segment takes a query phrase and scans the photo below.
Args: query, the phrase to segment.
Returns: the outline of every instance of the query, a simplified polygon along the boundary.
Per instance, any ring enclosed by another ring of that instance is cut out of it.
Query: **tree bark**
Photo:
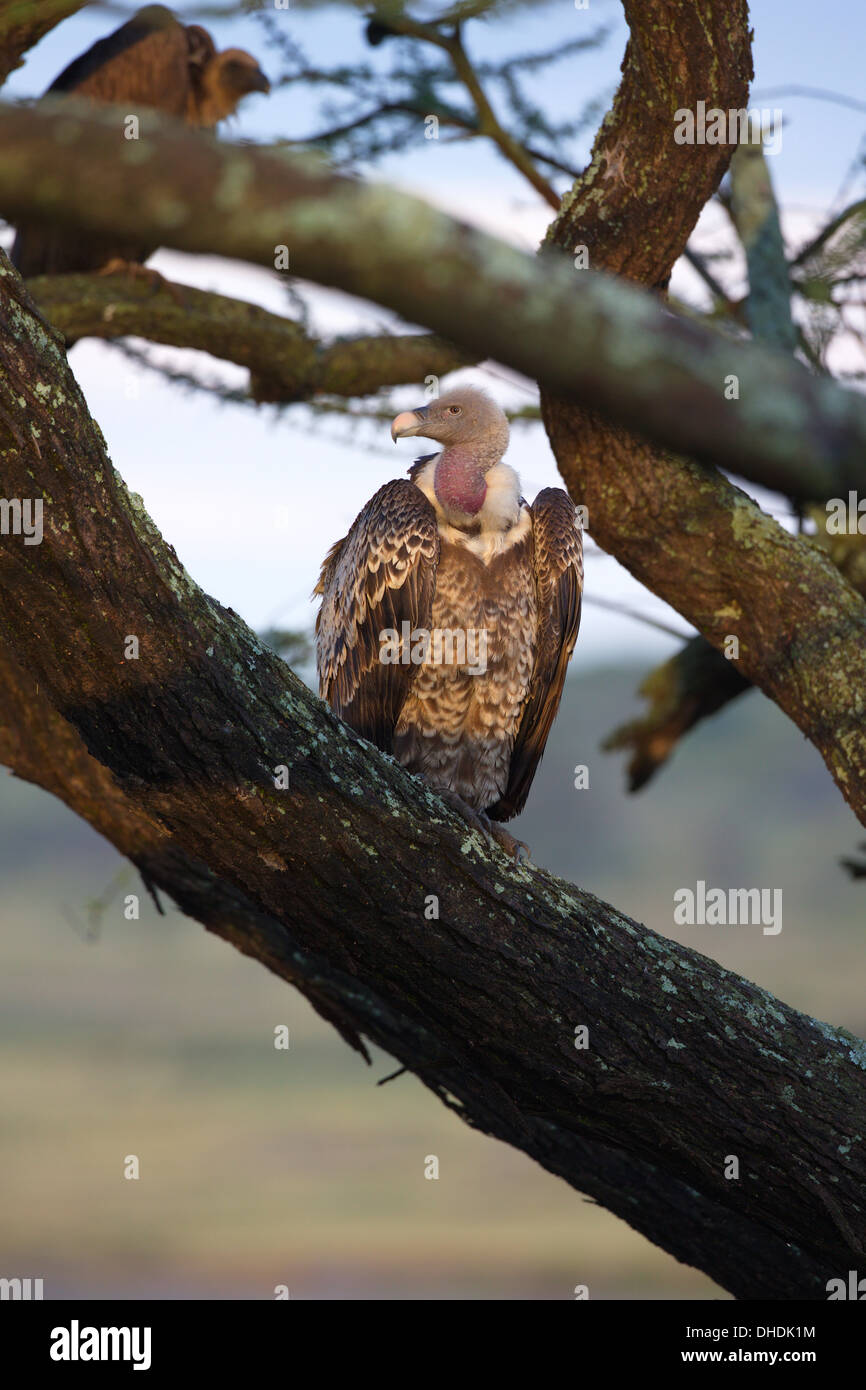
[[[426,787],[345,728],[234,615],[199,591],[112,468],[59,345],[5,260],[0,265],[0,450],[5,496],[45,500],[43,544],[5,534],[0,550],[1,754],[73,805],[137,863],[148,883],[302,989],[356,1047],[362,1034],[391,1052],[469,1123],[522,1149],[741,1297],[817,1298],[865,1252],[866,1046],[841,1030],[806,1018],[702,956],[646,930],[593,897],[490,849]],[[120,155],[110,117],[4,113],[0,193],[15,209],[118,230],[151,226],[166,243],[272,263],[273,247],[291,240],[294,271],[363,294],[448,334],[467,351],[494,355],[632,427],[712,461],[733,437],[711,380],[687,360],[704,348],[719,369],[719,342],[670,322],[659,308],[597,278],[534,262],[417,205],[263,152],[227,150],[175,129]],[[585,485],[596,535],[608,536],[652,578],[656,593],[677,587],[680,611],[703,610],[711,634],[734,612],[716,611],[742,565],[747,576],[733,592],[763,604],[768,571],[795,606],[780,625],[781,591],[769,594],[770,613],[747,660],[756,669],[781,648],[793,679],[779,679],[779,701],[811,727],[824,662],[850,694],[862,691],[864,606],[827,562],[782,533],[718,475],[658,455],[614,430],[609,493],[593,472],[597,422],[585,421],[589,446]],[[633,32],[615,117],[606,124],[587,184],[568,201],[555,236],[569,237],[615,215],[626,159],[648,160],[638,227],[613,220],[607,230],[618,269],[655,285],[719,170],[701,156],[694,187],[681,168],[678,212],[664,193],[661,106],[683,95],[737,96],[748,65],[745,5],[626,4]],[[743,457],[757,468],[785,468],[783,433],[802,484],[859,476],[862,403],[737,344],[753,383],[799,395],[816,434],[812,450],[791,426],[762,423],[758,405],[742,412]],[[836,698],[813,734],[853,804],[865,810],[863,740]],[[574,406],[547,402],[572,483],[578,478]],[[817,599],[825,607],[822,640],[789,636]],[[650,401],[642,374],[689,397]],[[705,575],[706,550],[724,541],[733,558],[713,555],[721,576]],[[106,198],[101,173],[110,157],[119,195]],[[635,146],[605,142],[633,125]],[[278,790],[273,773],[288,767],[289,789]],[[731,1155],[740,1161],[739,1179],[724,1176]],[[590,1045],[574,1045],[583,1024]]]
[[[8,270],[0,279],[3,374],[0,383],[0,443],[6,496],[45,499],[43,544],[6,535],[0,555],[0,638],[19,673],[18,696],[5,694],[9,753],[36,761],[47,738],[58,739],[54,762],[40,773],[189,911],[310,993],[350,1037],[360,1032],[388,1050],[472,1125],[516,1145],[742,1296],[822,1297],[825,1283],[864,1251],[866,1159],[856,1137],[866,1122],[866,1048],[844,1032],[809,1020],[699,955],[642,928],[591,896],[491,850],[424,785],[356,736],[304,688],[237,618],[198,590],[111,466],[57,341],[34,312],[19,280]],[[726,1155],[740,1158],[741,1181],[724,1178]],[[575,1048],[575,1028],[589,1026],[589,1047]],[[289,768],[289,789],[277,790],[274,771]],[[47,700],[54,726],[38,734]],[[128,659],[131,635],[139,638],[139,656]]]
[[[322,393],[347,397],[367,396],[385,387],[414,383],[428,374],[443,376],[477,359],[430,334],[357,335],[323,343],[311,337],[300,324],[252,304],[185,286],[168,283],[155,287],[124,275],[94,275],[36,276],[27,285],[45,316],[68,338],[94,337],[111,340],[133,335],[173,346],[198,349],[250,369],[250,397],[257,402],[284,403],[308,400]]]
[[[11,72],[21,66],[23,54],[36,44],[56,25],[88,4],[91,0],[0,0],[0,86],[7,79]]]
[[[837,576],[816,572],[805,540],[790,536],[721,475],[711,475],[657,448],[565,400],[549,382],[542,394],[542,412],[559,467],[571,493],[588,507],[593,538],[645,585],[680,611],[717,650],[733,635],[739,643],[738,673],[764,690],[819,748],[837,783],[862,820],[866,812],[865,669],[858,670],[849,684],[837,661],[853,642],[861,648],[866,604]],[[631,32],[616,100],[597,137],[590,166],[572,190],[548,236],[548,245],[571,248],[578,239],[589,247],[590,263],[650,286],[664,287],[700,212],[726,169],[731,145],[677,145],[672,138],[673,113],[699,102],[726,110],[746,107],[751,66],[747,7],[743,0],[723,6],[708,0],[628,0],[625,6]],[[729,367],[769,425],[782,400],[772,392],[753,398],[754,380],[738,345],[729,344]],[[728,467],[758,480],[751,467],[742,467],[737,442],[725,439]],[[672,393],[667,404],[690,415],[698,407],[696,396]],[[727,400],[729,427],[746,426],[741,401]],[[804,581],[813,593],[808,608],[801,607]],[[835,428],[828,416],[821,430],[828,438]],[[826,609],[816,595],[835,593]],[[856,751],[850,763],[843,747]]]

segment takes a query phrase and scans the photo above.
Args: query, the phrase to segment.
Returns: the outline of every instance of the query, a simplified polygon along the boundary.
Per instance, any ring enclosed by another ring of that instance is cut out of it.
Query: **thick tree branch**
[[[407,196],[334,174],[317,158],[228,145],[163,121],[158,134],[129,142],[119,137],[116,111],[81,109],[59,115],[56,102],[30,110],[0,109],[0,204],[8,214],[154,239],[180,249],[228,255],[273,267],[276,246],[289,246],[292,273],[363,296],[424,324],[477,356],[492,356],[651,439],[800,498],[840,495],[850,487],[866,486],[866,401],[758,346],[726,338],[665,312],[652,298],[589,271],[574,270],[570,258],[553,254],[538,261]],[[590,240],[594,265],[602,263],[600,232],[590,237],[591,212],[581,232],[573,205],[561,224],[562,245]],[[741,399],[735,404],[724,398],[725,378],[733,371],[740,375]],[[665,137],[681,159],[710,149],[721,172],[717,146],[678,147]],[[708,195],[712,180],[703,179],[698,191]]]
[[[12,71],[21,66],[24,54],[61,21],[83,8],[91,0],[0,0],[0,85],[4,82]]]
[[[680,739],[701,721],[714,715],[733,699],[752,688],[752,684],[737,668],[737,663],[726,658],[701,636],[688,641],[676,655],[652,670],[643,681],[638,692],[650,702],[645,714],[614,729],[602,746],[609,751],[629,750],[631,756],[627,768],[629,791],[636,791],[646,785],[668,760]],[[809,509],[818,533],[808,539],[828,556],[853,589],[866,599],[866,537],[858,533],[831,535],[826,531],[827,511],[816,506]]]
[[[343,726],[233,614],[199,592],[111,466],[58,344],[32,311],[20,283],[8,270],[0,278],[0,449],[7,495],[45,498],[44,538],[38,546],[7,535],[0,550],[0,636],[6,672],[21,672],[4,708],[13,725],[0,744],[6,756],[22,758],[116,841],[152,846],[142,870],[192,912],[222,912],[223,935],[332,1004],[346,1032],[353,1027],[386,1048],[469,1123],[518,1146],[744,1296],[824,1297],[826,1279],[849,1267],[866,1249],[866,1155],[852,1137],[866,1125],[866,1048],[846,1034],[805,1018],[706,959],[646,930],[579,890],[488,850],[432,792]],[[29,742],[43,737],[44,700],[67,722],[46,718],[59,745],[57,767],[39,767]],[[742,1182],[724,1177],[729,1154],[740,1157]],[[575,1027],[589,1026],[590,1046],[575,1048]],[[289,767],[289,789],[277,790],[273,771]],[[139,655],[127,660],[129,634],[140,637]],[[434,894],[439,916],[425,911]]]
[[[638,693],[650,702],[645,714],[616,728],[601,745],[607,751],[627,750],[631,754],[627,769],[629,792],[640,790],[668,760],[680,739],[700,721],[713,715],[728,702],[753,686],[738,670],[735,663],[727,659],[701,636],[686,643],[676,655],[650,672],[639,687]]]
[[[630,792],[640,790],[667,761],[678,741],[697,723],[713,715],[752,685],[746,677],[702,636],[690,641],[672,658],[651,672],[638,689],[651,702],[645,715],[616,728],[602,745],[607,750],[631,749],[628,773]],[[753,336],[792,354],[797,342],[791,311],[791,285],[776,200],[761,140],[755,139],[736,148],[731,161],[730,215],[745,253],[749,287],[742,309]]]
[[[866,604],[803,538],[790,536],[720,475],[703,474],[681,459],[665,454],[547,390],[542,393],[543,414],[558,462],[572,494],[587,504],[594,538],[654,592],[675,606],[718,650],[734,635],[739,640],[739,673],[761,687],[791,717],[821,751],[844,796],[866,821],[866,735],[864,717]],[[723,7],[706,0],[626,0],[631,36],[613,109],[600,128],[589,168],[563,203],[563,213],[550,231],[550,243],[571,247],[578,238],[589,246],[591,262],[653,286],[664,285],[705,203],[719,183],[732,147],[676,144],[670,137],[674,113],[702,101],[725,110],[747,108],[751,65],[747,7],[743,0]],[[742,394],[752,395],[752,347],[731,344]],[[674,406],[695,419],[696,398],[690,393],[670,399]],[[781,402],[772,392],[761,399],[767,426]],[[739,450],[733,445],[727,462],[740,473]],[[831,414],[821,428],[826,439],[835,432]],[[739,401],[727,401],[740,424]],[[667,42],[656,42],[663,25]]]
[[[749,288],[745,311],[748,326],[754,338],[793,355],[797,344],[797,334],[791,311],[791,283],[778,209],[762,140],[753,136],[752,140],[737,147],[731,160],[730,173],[731,192],[730,211],[746,260]]]
[[[427,374],[444,375],[470,363],[471,356],[429,334],[357,336],[324,344],[310,337],[299,324],[251,304],[181,285],[148,286],[139,279],[120,275],[69,275],[35,278],[28,285],[45,316],[67,337],[93,336],[109,340],[134,335],[173,346],[198,349],[250,369],[250,394],[256,401],[283,402],[306,400],[320,393],[353,397],[371,394],[384,387],[416,382]]]
[[[260,911],[244,894],[178,848],[167,831],[140,813],[103,766],[89,755],[77,734],[6,651],[0,651],[0,759],[19,776],[52,792],[93,825],[138,867],[148,885],[170,896],[186,914],[299,989],[354,1049],[368,1056],[356,1028],[382,1041],[386,1002],[355,978],[344,979],[327,964],[299,948],[285,924]],[[682,1261],[702,1267],[712,1249],[712,1275],[738,1297],[821,1298],[825,1292],[825,1268],[821,1261],[770,1233],[762,1225],[736,1215],[658,1168],[614,1147],[571,1136],[566,1163],[558,1143],[548,1145],[548,1168],[610,1209]],[[462,1117],[473,1124],[472,1111]]]

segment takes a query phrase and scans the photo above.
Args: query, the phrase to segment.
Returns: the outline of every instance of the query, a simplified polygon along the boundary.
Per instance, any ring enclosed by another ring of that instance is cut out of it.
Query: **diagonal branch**
[[[866,221],[866,199],[861,199],[852,204],[827,223],[795,256],[791,262],[791,269],[797,269],[808,264],[838,232],[850,221]]]
[[[0,0],[0,85],[6,80],[12,71],[21,66],[24,54],[33,47],[56,25],[88,4],[92,0]]]
[[[250,395],[259,402],[304,401],[320,393],[344,396],[363,396],[388,386],[413,383],[432,373],[440,377],[472,362],[472,356],[428,334],[357,336],[325,344],[311,338],[298,323],[252,304],[186,286],[164,285],[155,290],[138,278],[116,275],[37,276],[28,286],[42,311],[67,338],[90,336],[110,340],[132,335],[175,346],[201,350],[250,369]]]
[[[866,819],[866,736],[863,718],[866,657],[847,667],[852,644],[862,644],[865,603],[803,538],[790,536],[720,474],[710,475],[604,421],[602,409],[576,410],[551,383],[542,392],[542,412],[560,469],[572,493],[588,506],[593,536],[645,585],[674,606],[719,651],[737,638],[739,674],[762,688],[820,749],[844,796]],[[730,157],[731,146],[677,145],[670,135],[676,111],[695,109],[699,100],[724,110],[747,108],[751,67],[748,13],[744,0],[723,7],[705,0],[625,0],[631,34],[614,106],[599,130],[591,164],[563,202],[563,211],[548,233],[548,244],[571,248],[578,239],[588,246],[592,263],[654,287],[665,286],[704,205],[716,189]],[[744,396],[752,393],[756,346],[731,342],[732,370]],[[793,399],[784,405],[770,390],[761,404],[767,426],[780,406],[791,424],[799,412]],[[686,391],[671,403],[696,420],[697,396]],[[731,440],[727,462],[736,472],[756,477],[750,466],[741,467],[739,446]],[[728,423],[749,429],[738,399],[730,399]],[[828,415],[820,431],[828,438],[836,427]],[[663,25],[671,41],[659,46],[656,32]],[[781,471],[775,486],[788,493],[791,479],[782,482]],[[818,496],[845,496],[834,489]],[[802,606],[805,585],[812,599]],[[831,598],[826,609],[818,594]]]
[[[702,637],[690,640],[675,656],[650,672],[638,690],[650,703],[644,715],[613,730],[603,745],[606,750],[631,750],[628,767],[629,791],[640,790],[667,761],[679,740],[701,720],[710,717],[750,687],[749,681]],[[793,353],[797,340],[791,313],[791,285],[777,206],[766,158],[759,141],[739,145],[732,158],[730,214],[746,256],[749,288],[744,304],[744,315],[754,336]],[[866,574],[858,584],[850,570],[848,549],[842,557],[838,541],[834,548],[825,543],[824,547],[859,593],[866,598]],[[821,530],[821,515],[816,519]]]
[[[0,646],[5,673],[18,673],[18,691],[4,692],[3,755],[28,759],[31,738],[58,738],[57,766],[29,767],[117,841],[151,848],[137,859],[147,877],[238,945],[325,1001],[350,1037],[353,1028],[387,1049],[467,1122],[524,1150],[553,1172],[588,1190],[680,1257],[693,1260],[742,1296],[824,1297],[826,1281],[866,1249],[866,1154],[849,1137],[866,1123],[866,1048],[848,1035],[798,1014],[699,955],[642,928],[590,895],[491,851],[424,786],[343,726],[237,618],[198,590],[112,467],[62,352],[9,270],[0,279],[0,442],[8,495],[46,498],[42,544],[7,535],[0,553]],[[744,1181],[725,1177],[729,1155],[738,1155]],[[589,1027],[589,1046],[575,1047],[575,1029]],[[289,768],[289,789],[279,790],[274,771]]]
[[[652,670],[643,680],[637,692],[650,703],[645,713],[613,730],[601,746],[606,751],[628,750],[630,756],[627,769],[629,791],[636,792],[646,785],[670,757],[680,739],[700,721],[710,717],[736,697],[752,687],[733,662],[728,660],[701,636],[690,640],[671,658]]]
[[[836,495],[866,483],[866,400],[809,374],[797,364],[755,345],[726,338],[669,314],[652,297],[591,271],[575,270],[570,257],[551,253],[539,261],[435,211],[419,200],[333,173],[316,157],[227,145],[167,121],[153,122],[159,133],[118,145],[117,114],[108,107],[97,112],[73,103],[46,102],[34,109],[0,108],[0,202],[10,217],[151,238],[178,249],[227,255],[273,268],[278,246],[288,246],[293,273],[373,300],[483,356],[492,356],[643,436],[711,464],[736,465],[740,474],[799,498]],[[580,231],[573,206],[560,223],[559,241],[572,248]],[[734,410],[723,394],[728,373],[739,373],[743,394]]]

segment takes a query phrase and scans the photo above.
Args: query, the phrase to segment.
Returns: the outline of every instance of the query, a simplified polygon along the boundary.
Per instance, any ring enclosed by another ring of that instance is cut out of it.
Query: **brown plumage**
[[[427,406],[396,416],[392,437],[423,435],[443,444],[442,452],[417,460],[408,480],[388,482],[365,506],[345,538],[334,545],[325,560],[316,592],[323,597],[317,621],[317,659],[321,695],[348,724],[484,820],[507,821],[523,807],[560,701],[567,666],[578,632],[583,577],[581,527],[572,499],[561,489],[543,489],[531,507],[520,497],[518,475],[501,461],[509,436],[504,412],[482,392],[466,387],[448,392]],[[435,633],[444,634],[437,654]]]
[[[211,129],[234,112],[244,94],[269,90],[269,82],[252,56],[237,48],[218,52],[208,31],[197,25],[184,26],[162,5],[147,6],[68,65],[48,89],[46,96],[68,94],[100,104],[122,104],[132,115],[150,109],[184,120],[191,126]],[[120,243],[88,233],[30,226],[19,228],[11,255],[22,276],[96,271],[111,261],[143,263],[157,247],[140,243]]]

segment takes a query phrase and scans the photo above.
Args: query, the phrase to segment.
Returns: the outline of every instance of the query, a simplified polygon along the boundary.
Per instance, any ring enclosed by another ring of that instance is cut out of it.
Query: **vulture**
[[[523,808],[556,714],[579,625],[583,579],[582,531],[578,512],[565,490],[546,487],[530,506],[521,495],[518,474],[502,460],[510,437],[506,415],[484,391],[469,387],[450,390],[428,404],[397,415],[390,430],[394,440],[420,435],[441,445],[438,452],[417,459],[406,478],[386,483],[363,508],[346,536],[334,544],[325,559],[315,593],[322,596],[315,629],[320,695],[347,724],[428,782],[474,825],[514,856],[523,857],[527,848],[496,824],[511,819]]]
[[[186,121],[190,126],[208,129],[235,112],[241,99],[250,92],[269,92],[270,84],[253,57],[239,48],[218,52],[209,31],[198,25],[184,25],[163,5],[149,5],[70,63],[52,84],[45,95],[68,94],[100,104],[123,104],[132,115],[149,108]],[[100,239],[91,233],[34,227],[19,227],[10,258],[25,278],[38,275],[95,271],[118,264],[141,265],[157,247]]]

